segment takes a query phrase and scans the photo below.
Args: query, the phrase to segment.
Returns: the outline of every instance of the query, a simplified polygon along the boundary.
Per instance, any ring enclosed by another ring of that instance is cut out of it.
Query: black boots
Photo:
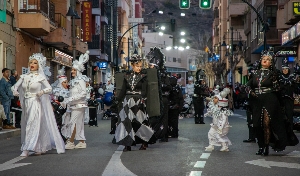
[[[124,147],[123,152],[131,151],[131,146],[125,146],[125,149]]]
[[[256,153],[256,155],[262,155],[263,153],[263,148],[259,148],[259,149]]]
[[[256,155],[268,156],[269,154],[269,145],[264,146],[266,147],[260,148],[259,149],[256,153]]]

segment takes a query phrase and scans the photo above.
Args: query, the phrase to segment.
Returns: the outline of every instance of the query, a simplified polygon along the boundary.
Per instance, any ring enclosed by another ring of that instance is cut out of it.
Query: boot
[[[229,150],[228,145],[227,147],[227,143],[222,143],[222,148],[219,150],[223,152],[228,152]]]
[[[29,153],[29,151],[28,150],[24,150],[20,156],[21,157],[28,157]]]
[[[269,145],[266,145],[264,148],[262,155],[264,156],[268,156],[269,154]]]
[[[147,146],[146,148],[147,144],[145,143],[143,143],[139,149],[140,150],[146,150]]]
[[[208,145],[210,146],[205,147],[205,151],[213,151],[214,150],[214,146],[212,145]]]
[[[123,152],[131,151],[131,146],[125,146],[125,149],[124,147]]]
[[[262,155],[263,153],[263,148],[259,148],[259,149],[256,153],[256,155]]]

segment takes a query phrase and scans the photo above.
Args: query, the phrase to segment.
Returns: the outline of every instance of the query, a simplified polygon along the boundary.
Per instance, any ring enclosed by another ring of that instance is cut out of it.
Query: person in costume
[[[21,144],[22,142],[21,150],[22,152],[21,157],[27,157],[30,151],[34,152],[38,155],[52,149],[56,149],[59,154],[65,152],[64,142],[59,132],[55,119],[49,96],[52,90],[50,85],[47,80],[46,76],[50,76],[49,67],[46,67],[46,58],[40,53],[36,53],[29,57],[28,67],[29,72],[20,76],[20,78],[15,85],[11,88],[15,96],[19,96],[22,109],[21,126]]]
[[[166,60],[165,56],[161,51],[159,48],[155,47],[150,49],[150,51],[146,56],[148,60],[148,65],[150,68],[154,68],[158,70],[159,82],[159,87],[161,91],[161,104],[163,105],[162,109],[162,113],[160,117],[160,122],[151,124],[154,128],[156,137],[159,139],[159,142],[168,142],[168,122],[169,104],[168,106],[169,100],[168,102],[170,92],[172,88],[170,84],[169,77],[166,70],[165,65]],[[152,118],[156,118],[154,117],[149,117]]]
[[[140,150],[146,150],[147,143],[151,138],[154,132],[149,126],[148,115],[146,107],[147,102],[149,98],[148,79],[146,71],[142,70],[142,59],[137,55],[133,55],[130,60],[132,68],[132,71],[125,72],[123,79],[120,79],[120,83],[116,77],[116,85],[122,86],[120,90],[117,89],[118,94],[116,98],[115,104],[120,108],[118,115],[119,120],[116,128],[113,143],[125,146],[124,151],[131,151],[131,146],[140,143],[142,143]]]
[[[80,55],[79,60],[74,60],[73,62],[71,74],[72,74],[73,79],[69,82],[70,86],[70,96],[67,100],[68,105],[70,106],[71,112],[71,116],[70,121],[66,126],[70,130],[67,130],[71,132],[70,136],[71,136],[66,145],[66,149],[73,149],[78,148],[82,149],[87,147],[85,140],[86,141],[84,130],[84,122],[85,110],[88,106],[87,105],[86,99],[87,95],[86,86],[86,82],[89,82],[90,79],[85,75],[82,75],[82,72],[85,70],[84,65],[89,59],[89,51],[85,51],[87,53]],[[75,147],[74,141],[75,139],[79,141],[79,142]]]
[[[256,155],[261,155],[265,156],[269,155],[269,145],[271,145],[276,152],[284,150],[287,144],[287,139],[283,115],[281,111],[279,99],[279,81],[278,83],[279,76],[273,65],[275,64],[273,60],[273,53],[265,50],[262,54],[259,64],[258,69],[253,71],[252,78],[248,81],[246,90],[249,95],[253,97],[253,102],[256,106],[253,106],[253,112],[252,116],[253,120],[253,126],[255,129],[256,135],[258,142],[259,149]]]
[[[67,109],[67,103],[66,101],[69,96],[68,83],[67,77],[65,75],[65,67],[63,66],[59,71],[58,69],[58,74],[57,78],[58,78],[52,85],[51,83],[52,88],[52,92],[53,98],[52,106],[53,106],[57,124],[60,131],[62,135],[64,140],[65,140],[71,136],[67,136],[67,134],[63,128],[64,124],[69,122],[70,118],[70,109]]]
[[[89,123],[88,121],[89,126],[94,126],[98,127],[97,118],[97,108],[99,104],[95,98],[95,94],[92,94],[89,100],[88,100],[89,116]]]
[[[194,79],[191,75],[188,79],[188,84],[186,86],[186,94],[191,97],[193,96],[194,92],[194,85],[193,81]]]
[[[86,83],[86,93],[87,91],[86,98],[86,102],[88,102],[90,100],[92,91],[93,91],[93,88],[94,87],[90,86],[89,80],[90,82],[90,78],[88,78],[88,81]],[[89,108],[90,107],[86,107],[85,110],[84,124],[88,124],[90,119]]]
[[[194,85],[194,90],[193,101],[195,113],[195,124],[205,124],[204,121],[204,108],[205,110],[204,99],[209,95],[207,90],[208,88],[204,79],[204,73],[201,69],[196,72],[196,81]]]
[[[229,151],[229,150],[228,146],[231,145],[231,142],[227,136],[230,127],[228,120],[228,116],[233,115],[232,111],[228,109],[228,100],[226,97],[230,91],[227,87],[224,90],[217,95],[214,95],[212,101],[209,102],[209,107],[205,116],[210,116],[213,118],[213,122],[211,123],[211,127],[208,133],[209,145],[210,146],[206,147],[205,151],[210,151],[214,150],[214,146],[221,146],[223,147],[219,150],[225,152]]]

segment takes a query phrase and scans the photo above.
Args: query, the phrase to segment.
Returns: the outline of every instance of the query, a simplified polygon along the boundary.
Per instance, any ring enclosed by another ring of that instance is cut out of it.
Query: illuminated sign
[[[0,0],[0,21],[4,23],[6,23],[6,0]]]
[[[276,54],[276,56],[297,56],[297,52],[294,50],[290,50],[288,51],[278,51]]]
[[[300,2],[293,2],[293,15],[300,15]]]
[[[97,67],[98,65],[99,69],[104,70],[102,69],[107,69],[107,67],[108,63],[106,62],[97,62]]]
[[[82,22],[83,26],[83,41],[86,42],[91,42],[92,40],[92,10],[91,6],[92,8],[92,3],[88,1],[83,1],[83,24]]]

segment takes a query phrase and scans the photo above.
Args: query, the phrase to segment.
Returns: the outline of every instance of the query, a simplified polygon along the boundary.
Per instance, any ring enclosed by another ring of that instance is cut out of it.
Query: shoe
[[[15,127],[11,125],[10,124],[10,129],[16,129],[16,127]]]
[[[165,142],[168,142],[168,139],[166,138],[162,139],[161,140],[160,138],[159,143]]]
[[[75,145],[74,142],[67,141],[67,144],[65,145],[65,149],[69,150],[74,149],[75,149]]]
[[[35,152],[34,155],[37,156],[41,155],[43,153],[39,152]]]
[[[268,156],[269,154],[269,146],[267,144],[263,151],[262,156]]]
[[[212,145],[207,146],[209,147],[205,147],[205,151],[213,151],[214,150],[214,146]]]
[[[202,120],[200,123],[201,124],[205,124]]]
[[[254,139],[246,139],[248,140],[243,140],[244,143],[256,143],[256,140]]]
[[[141,150],[146,150],[146,148],[145,144],[142,144],[140,148],[138,149]]]
[[[75,147],[75,149],[83,149],[87,147],[86,143],[84,142],[79,142]]]
[[[3,125],[3,129],[11,129],[11,126],[7,125]]]
[[[125,149],[124,147],[123,152],[131,151],[131,146],[125,146]]]
[[[221,146],[223,147],[219,150],[222,152],[228,152],[229,150],[230,149],[226,146]]]
[[[259,149],[256,153],[256,155],[262,155],[263,153],[263,148],[259,148]]]
[[[21,157],[28,157],[29,153],[29,151],[28,150],[24,150],[20,156]]]

